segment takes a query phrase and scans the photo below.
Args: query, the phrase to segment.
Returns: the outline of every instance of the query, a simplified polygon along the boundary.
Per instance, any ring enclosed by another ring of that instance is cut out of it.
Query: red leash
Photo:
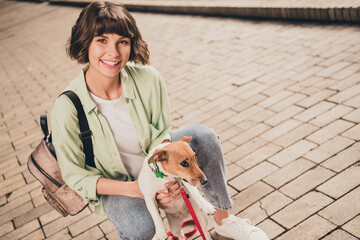
[[[185,240],[187,240],[188,237],[190,237],[196,233],[197,229],[196,225],[195,227],[192,231],[185,233],[184,232],[185,238]],[[185,221],[181,226],[181,228],[183,228],[188,225],[192,225],[196,223],[192,220],[187,220],[189,221]],[[168,236],[172,236],[171,240],[178,240],[179,238],[175,236],[172,235],[171,231],[170,230],[167,234]]]
[[[184,189],[181,189],[181,194],[185,202],[192,217],[194,221],[196,226],[200,233],[203,239],[204,240],[206,240],[204,233],[202,229],[199,221],[191,204],[188,198],[189,198]]]
[[[206,240],[206,238],[203,231],[199,221],[191,204],[189,200],[189,197],[184,189],[181,189],[181,193],[182,197],[185,202],[190,213],[193,219],[194,220],[189,220],[184,222],[181,227],[183,228],[184,226],[192,224],[195,224],[196,227],[191,231],[187,233],[185,233],[185,239],[186,239],[196,233],[196,232],[198,229],[203,239],[204,240]],[[175,236],[173,236],[170,230],[167,234],[172,237],[171,240],[177,240],[179,239]]]

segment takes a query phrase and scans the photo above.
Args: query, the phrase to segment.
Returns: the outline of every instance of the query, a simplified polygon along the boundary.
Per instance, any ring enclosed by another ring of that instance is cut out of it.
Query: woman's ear
[[[148,163],[149,164],[155,161],[155,162],[164,161],[168,160],[168,155],[167,151],[163,149],[158,149],[160,150],[156,150],[154,154],[149,158]]]
[[[192,138],[191,136],[185,136],[181,138],[181,141],[185,142],[190,143],[190,142]]]

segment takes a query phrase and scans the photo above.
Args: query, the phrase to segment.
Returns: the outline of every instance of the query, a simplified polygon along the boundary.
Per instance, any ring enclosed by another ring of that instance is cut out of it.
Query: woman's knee
[[[143,199],[135,198],[131,198],[124,196],[103,196],[103,206],[107,216],[112,223],[114,224],[119,234],[122,239],[139,239],[143,240],[148,239],[152,239],[155,233],[155,227],[151,216],[146,207],[146,205]]]
[[[192,134],[192,138],[190,142],[190,144],[194,149],[198,149],[201,150],[204,146],[206,147],[210,146],[219,145],[220,144],[218,135],[217,135],[213,129],[201,124],[194,124],[196,125],[191,125],[192,130],[193,128]]]
[[[123,230],[125,229],[119,230],[121,229],[117,228],[119,235],[122,239],[141,240],[152,240],[155,234],[155,227],[152,223],[152,225],[148,225],[132,224],[132,227],[129,227],[128,225],[127,229]]]

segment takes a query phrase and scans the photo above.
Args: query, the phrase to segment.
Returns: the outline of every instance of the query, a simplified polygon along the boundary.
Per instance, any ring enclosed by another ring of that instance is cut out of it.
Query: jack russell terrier
[[[145,200],[147,208],[153,219],[156,230],[156,238],[161,240],[169,238],[168,237],[157,206],[156,195],[158,191],[164,188],[165,183],[178,180],[180,185],[185,187],[190,196],[190,200],[205,235],[206,239],[212,239],[206,229],[207,221],[205,214],[209,215],[215,213],[215,207],[203,198],[197,188],[198,187],[207,183],[207,179],[196,163],[195,154],[192,150],[189,144],[191,137],[183,137],[180,141],[160,144],[158,147],[152,150],[144,161],[143,166],[138,178],[139,186]],[[181,230],[181,224],[187,220],[192,218],[183,199],[179,199],[166,204],[164,210],[166,214],[172,234],[180,239],[185,239],[184,233]]]

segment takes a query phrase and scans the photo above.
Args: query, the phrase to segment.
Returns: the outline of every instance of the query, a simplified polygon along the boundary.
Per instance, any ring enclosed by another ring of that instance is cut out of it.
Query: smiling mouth
[[[114,61],[102,60],[103,59],[99,60],[106,65],[110,67],[114,67],[120,64],[120,61]]]

